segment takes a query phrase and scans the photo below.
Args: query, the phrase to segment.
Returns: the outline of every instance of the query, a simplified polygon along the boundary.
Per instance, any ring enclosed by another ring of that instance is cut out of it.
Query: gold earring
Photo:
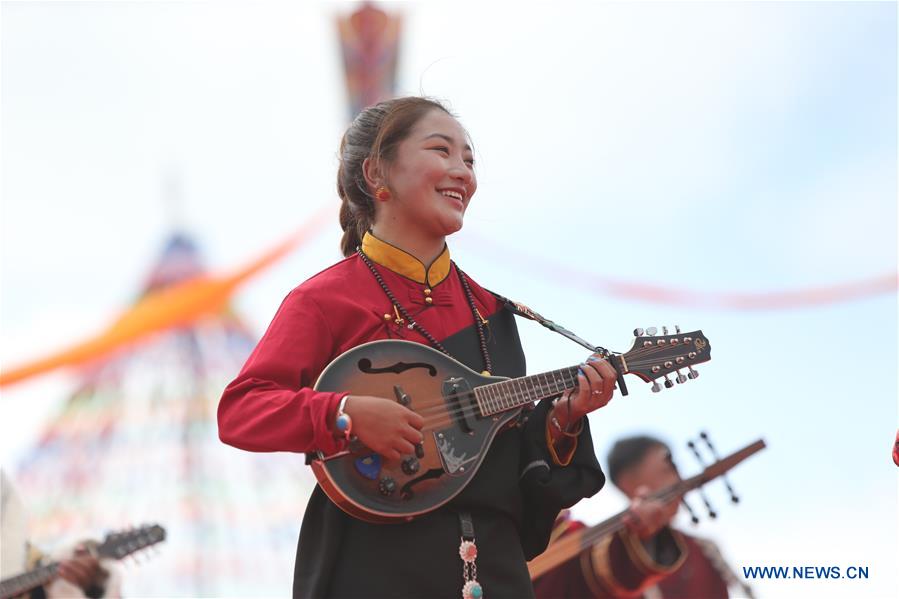
[[[390,195],[390,191],[384,186],[379,186],[375,192],[375,197],[380,201],[385,201],[389,199]]]

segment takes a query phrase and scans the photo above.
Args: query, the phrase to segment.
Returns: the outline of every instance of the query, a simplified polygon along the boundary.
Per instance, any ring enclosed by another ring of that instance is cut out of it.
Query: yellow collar
[[[367,231],[362,240],[362,250],[372,261],[416,282],[432,287],[444,280],[449,275],[451,263],[448,247],[445,246],[443,251],[427,270],[423,263],[410,254],[386,242],[379,239]]]

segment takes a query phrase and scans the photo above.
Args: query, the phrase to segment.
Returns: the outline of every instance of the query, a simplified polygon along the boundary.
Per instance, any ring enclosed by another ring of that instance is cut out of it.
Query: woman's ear
[[[379,162],[369,157],[364,160],[362,166],[363,175],[367,184],[369,194],[373,194],[376,189],[383,184],[383,178],[379,164]]]

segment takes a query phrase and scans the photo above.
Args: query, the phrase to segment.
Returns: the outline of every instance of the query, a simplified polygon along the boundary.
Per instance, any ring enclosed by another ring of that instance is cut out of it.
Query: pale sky
[[[598,3],[561,1],[511,4],[412,2],[385,5],[405,15],[398,91],[445,98],[470,132],[477,152],[479,185],[462,233],[448,240],[455,259],[475,280],[538,311],[597,344],[624,352],[634,328],[665,325],[704,330],[714,350],[698,381],[655,395],[633,377],[629,395],[590,417],[600,462],[618,436],[648,431],[669,441],[684,475],[700,468],[683,445],[701,429],[709,430],[723,455],[763,436],[770,447],[731,473],[742,504],[730,506],[720,482],[707,489],[721,516],[694,531],[718,541],[733,566],[869,566],[870,579],[859,581],[754,581],[762,597],[880,597],[897,595],[897,469],[888,457],[897,426],[896,294],[793,310],[743,311],[692,309],[608,297],[585,287],[591,276],[715,293],[786,291],[847,283],[896,272],[897,10],[893,2]],[[285,237],[322,205],[338,206],[334,187],[337,147],[347,116],[334,16],[352,5],[333,3],[8,3],[2,3],[2,255],[0,259],[0,357],[4,368],[72,343],[103,328],[133,299],[146,271],[175,223],[194,235],[213,270],[233,269]],[[286,292],[339,257],[336,215],[330,228],[238,293],[235,306],[260,335]],[[3,391],[0,455],[5,466],[27,452],[40,428],[72,388],[74,377],[60,372]],[[520,324],[531,373],[573,364],[584,358],[581,348],[529,322]],[[609,487],[574,509],[586,522],[598,522],[624,506],[623,498]],[[582,280],[562,281],[544,263],[583,273]],[[177,181],[177,209],[166,198],[167,181]]]

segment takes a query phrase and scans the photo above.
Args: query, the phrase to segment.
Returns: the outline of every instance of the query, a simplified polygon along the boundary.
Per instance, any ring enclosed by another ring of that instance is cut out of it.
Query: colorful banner
[[[577,287],[591,292],[624,299],[664,305],[719,310],[785,310],[852,301],[882,294],[895,293],[899,287],[899,273],[889,273],[869,278],[823,286],[792,290],[757,292],[719,292],[683,289],[637,281],[626,281],[572,268],[564,264],[549,261],[534,255],[523,256],[520,250],[512,250],[483,235],[467,232],[466,236],[491,255],[502,256],[511,261],[527,261],[530,273],[547,280],[555,280],[569,287]]]
[[[350,121],[364,108],[393,97],[396,89],[396,74],[401,20],[400,16],[392,16],[368,3],[364,3],[363,6],[346,17],[339,17],[337,23],[344,63],[346,87],[349,101]]]
[[[294,234],[245,267],[227,275],[211,276],[184,265],[178,254],[184,251],[183,242],[173,239],[166,251],[172,262],[156,265],[141,299],[121,316],[104,332],[93,338],[48,356],[0,373],[0,388],[64,366],[76,366],[101,358],[158,332],[189,325],[204,316],[220,313],[238,287],[297,247],[305,243],[321,231],[326,220],[334,218],[334,209],[329,206],[319,210]]]

